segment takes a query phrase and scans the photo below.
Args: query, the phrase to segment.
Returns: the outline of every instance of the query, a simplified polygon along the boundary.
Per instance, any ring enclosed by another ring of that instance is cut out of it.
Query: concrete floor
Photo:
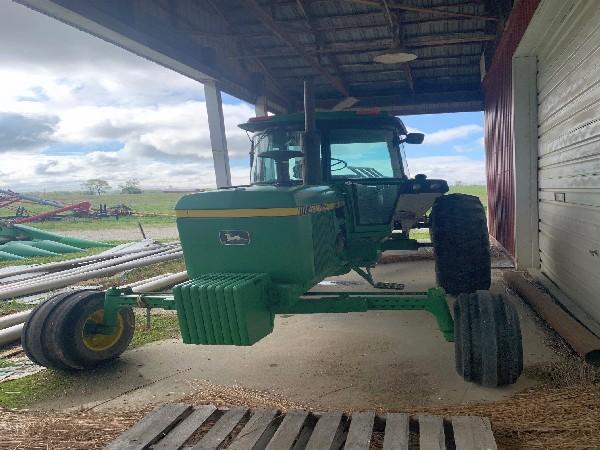
[[[366,313],[277,316],[275,332],[251,347],[184,345],[175,340],[157,342],[126,352],[115,366],[81,376],[82,380],[61,398],[44,403],[41,407],[56,408],[90,406],[101,403],[100,408],[138,406],[156,402],[173,401],[183,394],[192,391],[193,380],[205,380],[222,385],[237,385],[281,395],[292,401],[322,408],[399,409],[412,406],[498,400],[537,383],[525,374],[514,386],[493,389],[480,387],[462,380],[454,371],[454,346],[443,339],[432,316],[421,311],[371,311]],[[433,260],[380,265],[374,272],[379,281],[405,282],[407,291],[426,289],[434,285]],[[521,320],[526,367],[549,361],[556,357],[544,344],[544,331],[535,325],[528,311],[515,299]],[[350,289],[363,290],[369,287],[354,273],[341,277],[332,278],[318,289]],[[505,290],[495,273],[494,290]],[[341,280],[344,285],[331,285]]]

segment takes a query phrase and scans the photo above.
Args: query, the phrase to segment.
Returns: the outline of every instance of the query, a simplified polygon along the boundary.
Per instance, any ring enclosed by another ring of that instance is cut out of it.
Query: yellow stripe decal
[[[299,207],[283,208],[242,209],[204,210],[176,210],[176,216],[182,218],[186,217],[191,218],[213,218],[236,217],[277,217],[298,216],[317,213],[334,209],[343,205],[339,202],[337,203],[329,203],[317,204]]]

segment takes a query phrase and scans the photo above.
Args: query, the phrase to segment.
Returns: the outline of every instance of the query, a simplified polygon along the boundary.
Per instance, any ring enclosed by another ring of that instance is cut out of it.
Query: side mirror
[[[420,144],[423,142],[425,135],[422,133],[408,133],[402,142],[404,142],[410,144]]]

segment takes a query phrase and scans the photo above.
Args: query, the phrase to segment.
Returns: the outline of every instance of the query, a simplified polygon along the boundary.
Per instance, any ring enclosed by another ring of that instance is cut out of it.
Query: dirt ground
[[[525,367],[523,376],[514,386],[497,389],[486,389],[464,382],[454,371],[453,345],[444,341],[432,317],[422,312],[375,312],[348,314],[292,315],[277,317],[275,332],[252,347],[205,347],[187,346],[176,340],[158,342],[125,352],[120,361],[113,366],[82,375],[80,380],[58,399],[43,402],[30,411],[0,410],[0,448],[63,449],[102,448],[157,404],[176,401],[222,406],[243,405],[253,408],[265,407],[282,409],[403,411],[411,414],[478,415],[489,417],[500,449],[569,449],[600,448],[600,434],[596,431],[600,418],[600,372],[575,358],[559,339],[517,298],[511,297],[517,308],[523,332]],[[374,273],[379,281],[404,281],[408,290],[427,288],[434,282],[433,262],[426,258],[378,266]],[[369,288],[356,275],[328,279],[319,289],[365,290]],[[499,268],[493,271],[493,290],[506,292]],[[494,267],[506,267],[506,261],[496,257],[493,262]]]
[[[498,389],[483,388],[463,381],[454,371],[454,345],[444,340],[433,317],[423,311],[375,311],[347,314],[284,315],[276,317],[275,332],[251,347],[183,345],[178,339],[156,342],[126,352],[114,366],[82,375],[81,381],[60,398],[44,402],[39,407],[56,409],[90,407],[105,409],[117,407],[142,407],[150,404],[171,401],[191,393],[198,382],[206,381],[215,384],[267,391],[297,404],[308,404],[320,409],[393,409],[501,400],[539,383],[531,370],[541,364],[553,363],[557,357],[545,344],[545,335],[518,300],[513,299],[518,309],[523,331],[525,354],[525,373],[515,385]],[[380,265],[374,275],[381,281],[405,281],[407,291],[426,289],[434,284],[433,260],[426,260]],[[318,289],[366,290],[370,287],[354,273],[330,279]],[[506,291],[496,273],[493,290]]]

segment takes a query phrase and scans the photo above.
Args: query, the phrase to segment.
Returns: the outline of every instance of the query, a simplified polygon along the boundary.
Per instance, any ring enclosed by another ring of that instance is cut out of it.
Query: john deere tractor
[[[66,370],[79,370],[94,367],[118,357],[128,346],[134,331],[133,307],[176,309],[183,343],[206,345],[252,345],[273,331],[275,314],[348,313],[375,310],[426,310],[434,316],[446,341],[455,341],[456,369],[466,380],[493,387],[514,383],[522,372],[522,352],[519,322],[514,307],[501,296],[490,293],[490,254],[485,212],[477,197],[459,194],[447,195],[448,183],[422,175],[408,176],[403,155],[404,144],[421,144],[424,135],[407,131],[400,118],[380,113],[334,112],[308,112],[255,118],[239,126],[252,136],[250,184],[196,193],[182,197],[176,205],[177,224],[189,280],[175,287],[172,294],[133,294],[131,290],[113,288],[105,292],[85,291],[58,295],[37,307],[23,329],[23,347],[31,359],[43,365]],[[385,250],[412,250],[433,245],[438,286],[423,292],[405,292],[400,280],[383,283],[374,279],[371,270]],[[319,292],[317,284],[328,277],[345,274],[354,270],[374,287],[365,291]],[[432,244],[422,243],[410,238],[410,229],[430,227]],[[457,296],[452,317],[445,294]]]

